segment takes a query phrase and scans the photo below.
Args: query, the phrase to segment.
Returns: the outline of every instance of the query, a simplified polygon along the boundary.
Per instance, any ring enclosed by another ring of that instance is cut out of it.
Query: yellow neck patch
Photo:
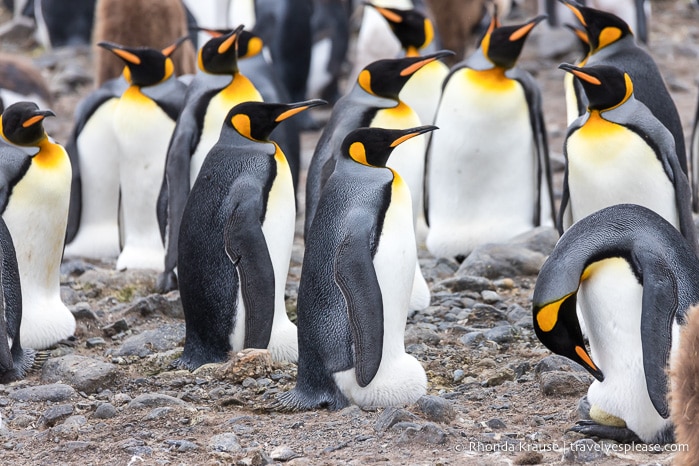
[[[263,101],[258,91],[249,79],[240,73],[236,73],[233,78],[230,84],[225,88],[221,92],[223,98],[228,101],[238,103],[248,101]]]
[[[609,121],[603,118],[599,110],[592,110],[587,120],[579,130],[581,136],[588,138],[598,138],[615,137],[617,132],[624,131],[624,127],[615,123]],[[582,280],[587,276],[585,274],[595,265],[593,264],[584,271]]]
[[[495,67],[487,70],[480,70],[466,69],[466,75],[469,81],[485,90],[496,91],[500,91],[507,90],[516,85],[516,82],[505,75],[506,69],[499,67]]]
[[[434,28],[432,23],[430,19],[425,19],[424,26],[425,41],[421,46],[421,48],[424,48],[428,46],[432,41],[434,37]]]
[[[51,142],[45,135],[37,145],[40,150],[32,159],[32,163],[46,169],[51,169],[56,168],[66,161],[67,155],[63,147],[58,144]]]

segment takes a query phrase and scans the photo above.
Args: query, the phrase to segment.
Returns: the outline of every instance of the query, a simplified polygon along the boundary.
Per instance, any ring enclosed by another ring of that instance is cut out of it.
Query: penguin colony
[[[226,360],[230,352],[246,348],[268,348],[274,359],[299,363],[296,387],[275,400],[280,410],[406,405],[426,394],[428,380],[420,363],[405,351],[403,340],[408,310],[429,306],[429,290],[417,264],[418,218],[423,215],[428,225],[426,247],[437,257],[466,257],[478,244],[504,240],[540,225],[555,225],[562,236],[537,279],[532,304],[535,331],[544,346],[581,364],[596,378],[582,403],[585,416],[571,430],[607,439],[664,443],[676,440],[696,445],[699,312],[690,308],[699,302],[699,252],[692,214],[693,195],[680,119],[654,60],[638,44],[632,28],[617,15],[568,0],[558,0],[580,23],[572,27],[587,53],[579,63],[559,65],[573,79],[568,98],[570,120],[563,149],[566,161],[561,205],[556,209],[541,98],[535,79],[515,65],[528,36],[545,17],[504,26],[496,9],[489,14],[488,27],[472,53],[446,71],[441,61],[454,54],[447,50],[419,55],[441,39],[423,2],[368,2],[365,9],[392,31],[403,52],[369,62],[358,71],[349,91],[337,100],[311,160],[306,185],[303,259],[296,326],[285,313],[284,292],[295,228],[299,171],[299,130],[310,122],[305,110],[328,102],[303,99],[313,41],[305,25],[289,20],[289,11],[312,4],[298,0],[281,8],[280,36],[301,25],[305,34],[293,37],[293,47],[305,50],[294,63],[278,55],[285,48],[265,28],[198,30],[209,38],[197,51],[195,76],[176,75],[171,55],[185,40],[184,36],[161,51],[148,43],[133,46],[107,41],[97,44],[122,60],[122,76],[107,79],[78,107],[67,151],[46,134],[42,121],[54,113],[25,100],[5,107],[0,119],[0,383],[23,378],[34,363],[35,353],[73,335],[76,322],[59,297],[59,265],[64,255],[116,260],[116,268],[147,268],[159,273],[159,291],[179,290],[185,312],[186,342],[177,365],[189,369]],[[277,61],[271,64],[261,51],[268,39]],[[325,12],[347,13],[326,5]]]

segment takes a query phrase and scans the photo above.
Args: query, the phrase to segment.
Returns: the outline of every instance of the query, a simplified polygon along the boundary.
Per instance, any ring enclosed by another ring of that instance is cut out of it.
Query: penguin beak
[[[587,24],[581,11],[580,8],[581,5],[576,2],[568,0],[558,0],[570,9],[583,26],[587,27]]]
[[[547,18],[547,15],[539,15],[518,29],[513,32],[509,37],[510,42],[515,42],[522,39],[527,36],[536,25],[540,22]]]
[[[427,55],[421,60],[413,63],[405,68],[400,72],[400,76],[408,76],[413,74],[423,67],[429,63],[441,58],[454,55],[456,54],[452,51],[448,50],[443,50],[430,55]]]
[[[165,48],[161,51],[166,57],[170,57],[172,53],[179,48],[179,46],[187,40],[190,39],[188,35],[180,37],[176,41],[176,42],[169,46]]]
[[[399,14],[387,8],[376,6],[369,2],[364,2],[365,5],[372,7],[379,13],[388,21],[392,23],[400,23],[404,20]]]
[[[289,109],[283,112],[275,118],[275,122],[280,122],[285,120],[291,117],[308,109],[316,106],[328,104],[325,100],[317,99],[311,100],[300,102],[293,104],[289,104]]]
[[[29,118],[22,123],[22,127],[27,128],[32,126],[42,121],[49,116],[56,116],[54,112],[50,110],[39,110],[33,113],[35,114]]]
[[[131,64],[138,65],[141,63],[141,58],[133,52],[127,50],[123,47],[117,44],[112,43],[108,42],[99,42],[97,45],[110,51],[126,62]]]
[[[230,48],[236,44],[238,35],[244,28],[244,25],[239,25],[236,29],[231,32],[229,36],[219,45],[218,50],[218,54],[225,54]]]
[[[589,46],[589,44],[590,44],[588,35],[586,31],[579,28],[573,25],[567,23],[563,25],[563,26],[567,28],[573,32],[578,38],[581,41]]]
[[[425,133],[438,129],[438,127],[433,125],[426,125],[409,129],[402,135],[394,140],[390,145],[391,148],[395,148],[395,147],[412,138]]]
[[[561,69],[572,74],[578,78],[588,83],[595,85],[601,85],[602,83],[598,78],[587,73],[583,71],[583,69],[573,65],[564,63],[559,65],[559,69]]]

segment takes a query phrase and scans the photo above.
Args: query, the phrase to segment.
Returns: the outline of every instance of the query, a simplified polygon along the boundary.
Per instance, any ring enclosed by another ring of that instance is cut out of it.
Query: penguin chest
[[[203,118],[199,142],[190,160],[190,187],[194,184],[206,156],[219,139],[224,120],[230,110],[239,103],[247,101],[262,101],[260,94],[249,81],[241,75],[236,75],[232,82],[225,88],[210,99]]]
[[[14,242],[20,273],[23,278],[23,288],[26,283],[49,284],[58,279],[58,268],[62,257],[68,210],[72,170],[65,150],[60,145],[47,143],[34,158],[24,177],[13,186],[11,195],[3,216]]]
[[[676,227],[679,223],[675,200],[674,186],[666,174],[656,152],[638,134],[621,125],[605,120],[598,115],[593,114],[581,128],[570,135],[566,142],[570,204],[573,222],[607,206],[622,203],[631,203],[641,205],[655,211]]]
[[[121,152],[122,160],[127,159],[136,164],[151,164],[150,160],[164,161],[168,145],[176,123],[159,107],[157,103],[143,94],[136,88],[132,87],[127,90],[119,101],[114,111],[114,128]]]
[[[409,190],[405,182],[396,174],[393,182],[390,203],[385,213],[383,225],[373,263],[381,291],[384,310],[384,352],[403,352],[403,336],[410,297],[412,289],[417,258],[412,220],[411,197]]]
[[[441,94],[442,83],[448,74],[449,70],[441,61],[434,61],[429,63],[415,73],[405,85],[400,94],[400,98],[418,114],[421,124],[431,124],[434,120],[435,113]]]

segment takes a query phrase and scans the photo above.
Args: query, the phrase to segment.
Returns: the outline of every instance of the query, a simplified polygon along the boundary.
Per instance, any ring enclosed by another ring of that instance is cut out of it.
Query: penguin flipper
[[[260,196],[251,196],[248,191],[236,196],[236,186],[234,186],[231,194],[240,200],[232,208],[224,230],[225,252],[236,267],[240,278],[240,287],[245,309],[245,329],[244,348],[268,348],[274,315],[275,281],[273,266],[259,219]]]
[[[14,364],[8,340],[9,336],[9,327],[7,319],[7,303],[4,290],[9,288],[9,285],[5,286],[6,277],[4,271],[0,267],[0,373],[4,373],[12,371],[14,367]],[[5,258],[5,251],[0,247],[0,264],[4,262]],[[14,311],[21,311],[19,308]]]
[[[65,242],[66,244],[72,242],[76,235],[79,229],[81,219],[82,197],[82,187],[80,171],[79,156],[77,145],[77,134],[74,128],[65,147],[67,153],[71,164],[72,172],[69,202],[68,217]]]
[[[378,371],[382,356],[384,326],[382,294],[373,264],[370,246],[371,223],[363,219],[354,219],[347,224],[360,226],[347,234],[336,250],[334,264],[334,279],[341,291],[346,302],[349,320],[354,346],[355,373],[358,385],[363,388],[370,383]]]
[[[678,306],[678,284],[672,269],[659,260],[644,270],[641,324],[641,335],[643,358],[643,363],[647,389],[652,403],[659,415],[666,419],[670,416],[667,396],[668,388],[668,377],[667,372],[672,340],[672,329]]]

